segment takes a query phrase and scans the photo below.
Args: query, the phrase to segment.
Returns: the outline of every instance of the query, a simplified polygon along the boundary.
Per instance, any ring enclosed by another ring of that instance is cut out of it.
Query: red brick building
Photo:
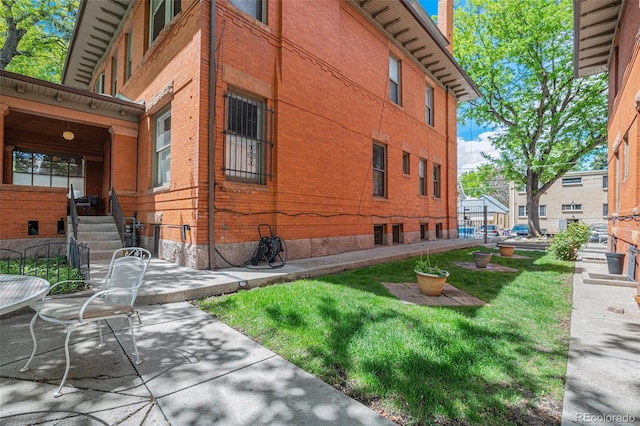
[[[288,259],[312,257],[383,245],[413,243],[428,239],[457,237],[456,186],[456,103],[478,97],[478,90],[451,56],[453,0],[440,1],[439,29],[414,0],[379,0],[361,1],[177,0],[139,1],[124,0],[117,2],[82,1],[60,91],[92,91],[76,106],[77,97],[62,95],[69,110],[52,114],[18,106],[20,78],[7,82],[11,93],[2,99],[5,137],[0,137],[4,153],[2,194],[24,193],[13,181],[13,151],[55,153],[66,148],[58,136],[67,126],[85,125],[96,131],[85,142],[94,152],[84,154],[85,193],[97,193],[107,201],[111,187],[115,190],[127,215],[137,212],[140,242],[163,258],[196,268],[216,268],[248,261],[258,241],[258,225],[266,224],[287,243]],[[21,141],[17,113],[56,120],[55,143],[45,146]],[[112,122],[90,121],[79,112],[100,112],[94,99],[111,99],[110,111],[122,110]],[[23,218],[1,239],[24,238]],[[0,208],[0,227],[12,219],[3,202]],[[63,212],[57,206],[55,213],[47,212],[43,221],[55,221]],[[61,205],[65,205],[66,188],[57,189]]]
[[[624,272],[632,279],[637,281],[638,275],[637,267],[638,263],[637,248],[640,243],[640,215],[638,208],[640,201],[640,176],[638,172],[640,153],[638,145],[640,141],[640,3],[636,1],[608,0],[574,0],[575,20],[575,74],[579,77],[608,71],[609,85],[608,149],[609,170],[608,199],[610,244],[612,251],[626,254]]]

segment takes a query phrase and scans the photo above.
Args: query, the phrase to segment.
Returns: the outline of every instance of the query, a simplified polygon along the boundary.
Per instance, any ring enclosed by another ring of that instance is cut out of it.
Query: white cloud
[[[491,137],[501,133],[500,131],[488,131],[481,133],[473,140],[468,141],[458,137],[457,153],[458,175],[476,169],[480,166],[488,162],[482,157],[481,153],[485,153],[492,157],[496,157],[499,155],[499,151],[494,148],[491,143]]]

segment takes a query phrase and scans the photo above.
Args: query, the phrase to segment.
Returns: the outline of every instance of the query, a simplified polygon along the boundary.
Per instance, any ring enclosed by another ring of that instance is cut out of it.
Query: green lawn
[[[301,280],[199,301],[200,307],[302,368],[403,425],[426,424],[559,424],[567,359],[573,263],[557,261],[540,252],[515,252],[527,259],[493,257],[491,262],[515,268],[518,272],[469,271],[451,263],[458,261],[473,261],[471,253],[475,248],[431,255],[431,263],[450,271],[448,283],[490,304],[483,307],[430,307],[404,304],[388,293],[381,282],[416,282],[413,270],[415,259],[403,260],[309,280]]]

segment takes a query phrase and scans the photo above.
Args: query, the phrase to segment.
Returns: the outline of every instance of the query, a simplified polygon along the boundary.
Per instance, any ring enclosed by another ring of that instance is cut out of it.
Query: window
[[[225,170],[227,179],[232,180],[258,184],[266,184],[266,176],[271,177],[271,172],[267,165],[268,149],[272,149],[271,127],[267,125],[272,121],[273,110],[266,108],[266,100],[234,92],[225,93],[226,101],[225,158]]]
[[[105,75],[104,73],[101,73],[96,80],[95,84],[94,85],[94,92],[96,93],[100,93],[100,94],[104,93]]]
[[[608,203],[605,203],[601,206],[603,207],[602,209],[603,213],[603,217],[607,217],[608,215]]]
[[[547,215],[547,210],[546,205],[539,205],[539,217],[546,217]]]
[[[524,205],[518,205],[518,216],[521,217],[526,217],[527,215],[526,206]]]
[[[615,183],[616,183],[615,192],[615,207],[616,211],[620,211],[620,186],[621,182],[620,175],[621,177],[620,162],[620,157],[619,152],[615,153],[616,172]]]
[[[433,164],[433,196],[436,198],[440,198],[441,194],[440,190],[441,184],[441,166],[437,164]]]
[[[84,195],[84,181],[85,165],[82,157],[48,154],[15,150],[13,153],[13,163],[12,168],[14,185],[38,186],[64,188],[68,188],[73,185],[75,191],[78,191],[80,195]]]
[[[386,197],[386,146],[378,143],[373,143],[373,196]]]
[[[603,177],[602,186],[603,189],[607,189],[608,187],[608,175],[604,175]]]
[[[126,50],[125,57],[126,62],[125,63],[125,82],[131,77],[132,71],[132,47],[133,49],[132,40],[132,33],[130,32],[125,35],[125,46]]]
[[[400,63],[397,59],[390,55],[389,62],[389,99],[393,102],[399,105],[401,104],[400,92]]]
[[[428,238],[428,224],[420,224],[420,240],[423,241],[427,240]]]
[[[265,22],[265,1],[261,0],[230,0],[231,4],[232,4],[243,12],[262,22]]]
[[[171,21],[181,10],[181,0],[151,0],[150,17],[150,43],[153,43],[167,23]]]
[[[435,226],[435,237],[438,239],[443,238],[442,227],[442,223],[436,223]]]
[[[155,153],[154,157],[155,179],[154,185],[159,186],[166,186],[170,181],[171,128],[171,111],[170,108],[162,111],[154,117],[154,143]]]
[[[562,185],[579,185],[583,182],[581,180],[582,178],[580,177],[566,177],[562,178]]]
[[[374,245],[384,245],[385,225],[374,225]]]
[[[393,244],[398,244],[403,243],[403,228],[402,224],[393,224],[392,227],[392,239]]]
[[[403,173],[407,175],[411,174],[410,173],[410,154],[407,152],[403,152]]]
[[[111,93],[114,97],[117,93],[117,73],[118,69],[117,56],[113,56],[112,58],[111,77]]]
[[[623,169],[624,171],[623,180],[627,179],[629,175],[629,145],[628,140],[629,138],[628,131],[627,131],[624,136],[623,141],[624,141],[623,146],[623,165],[624,165]]]
[[[521,193],[526,193],[526,186],[524,185],[522,185],[518,187],[518,192]]]
[[[427,85],[425,92],[425,105],[426,109],[425,118],[426,123],[432,126],[434,125],[433,116],[433,88]]]
[[[427,168],[427,161],[423,159],[419,159],[419,194],[422,195],[427,195],[427,184],[426,180]]]
[[[582,204],[575,204],[571,203],[573,204],[563,204],[562,207],[562,211],[582,211]]]

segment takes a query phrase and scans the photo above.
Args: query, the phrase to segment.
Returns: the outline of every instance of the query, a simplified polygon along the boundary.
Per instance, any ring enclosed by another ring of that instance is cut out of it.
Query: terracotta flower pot
[[[417,271],[415,271],[420,291],[423,294],[430,296],[440,296],[441,294],[449,274],[447,271],[445,276],[441,276],[437,275],[429,274]]]
[[[474,259],[476,267],[479,268],[486,268],[489,263],[492,253],[488,252],[487,252],[475,251],[477,252],[473,252]]]
[[[514,254],[515,246],[511,245],[499,245],[500,253],[501,256],[506,257],[510,257]]]

